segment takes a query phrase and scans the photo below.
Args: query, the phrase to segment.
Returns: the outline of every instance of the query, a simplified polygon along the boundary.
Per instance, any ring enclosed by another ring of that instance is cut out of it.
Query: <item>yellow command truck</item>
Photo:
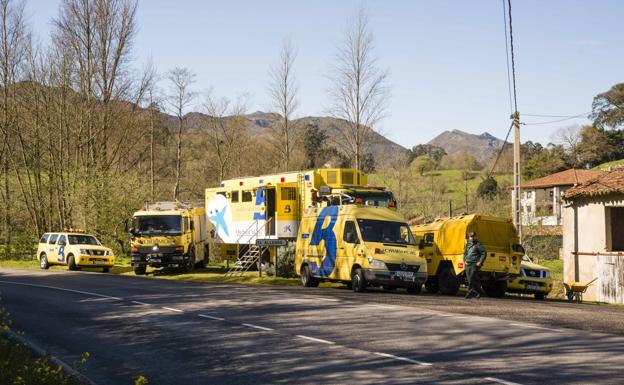
[[[485,262],[479,273],[482,285],[488,295],[494,297],[503,297],[507,289],[507,281],[518,276],[524,250],[520,244],[517,232],[511,221],[503,218],[475,215],[466,215],[445,219],[439,219],[429,224],[415,225],[411,227],[419,243],[420,254],[427,259],[428,275],[426,286],[428,291],[434,293],[439,291],[443,294],[454,295],[458,292],[460,285],[466,281],[464,270],[463,253],[468,233],[473,231],[477,233],[477,237],[486,249],[487,255]]]
[[[160,267],[178,266],[186,272],[190,271],[197,265],[204,267],[208,261],[208,231],[204,207],[196,207],[179,202],[158,202],[148,205],[133,214],[132,221],[132,227],[128,230],[131,235],[131,262],[135,274],[142,275],[146,273],[147,266]]]
[[[296,249],[295,265],[303,286],[312,287],[318,285],[321,280],[338,281],[349,283],[355,292],[362,292],[370,285],[392,289],[398,287],[406,288],[408,292],[416,294],[420,292],[423,284],[427,278],[427,264],[424,258],[420,257],[416,242],[408,225],[396,211],[388,208],[367,206],[356,204],[330,205],[324,207],[311,207],[306,209],[299,227]]]

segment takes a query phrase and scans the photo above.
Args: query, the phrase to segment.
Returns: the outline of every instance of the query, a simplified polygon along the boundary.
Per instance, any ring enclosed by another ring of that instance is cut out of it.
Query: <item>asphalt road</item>
[[[0,289],[3,306],[9,310],[16,330],[23,331],[25,337],[70,364],[78,361],[84,351],[92,355],[83,372],[97,384],[131,384],[138,375],[144,375],[153,384],[310,384],[314,383],[361,384],[429,383],[434,384],[624,384],[624,308],[508,299],[465,300],[440,296],[375,292],[358,294],[339,289],[286,288],[194,283],[118,276],[97,273],[0,269]],[[570,317],[586,321],[565,321]]]

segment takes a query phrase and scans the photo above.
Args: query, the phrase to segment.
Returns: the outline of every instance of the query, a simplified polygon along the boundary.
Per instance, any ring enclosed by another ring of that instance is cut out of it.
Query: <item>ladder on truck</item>
[[[268,246],[258,246],[255,242],[260,235],[264,236],[273,218],[270,218],[260,225],[259,220],[255,220],[239,237],[236,242],[237,246],[237,254],[238,258],[233,267],[229,269],[225,276],[226,277],[232,277],[241,276],[253,266],[261,261],[262,255],[268,250]],[[248,238],[248,243],[241,244],[242,239],[246,237]]]

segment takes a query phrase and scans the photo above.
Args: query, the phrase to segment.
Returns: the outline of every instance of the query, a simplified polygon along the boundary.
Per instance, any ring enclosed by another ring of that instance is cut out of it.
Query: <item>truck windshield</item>
[[[90,235],[70,235],[72,234],[68,235],[69,244],[72,245],[100,245],[100,244],[96,238]]]
[[[406,223],[377,220],[363,219],[357,219],[362,237],[364,242],[372,242],[389,243],[405,245],[416,245],[415,240],[411,232],[409,227]]]
[[[142,235],[161,234],[177,235],[181,234],[181,216],[175,215],[159,215],[157,216],[138,216],[134,218],[134,224],[135,232]]]

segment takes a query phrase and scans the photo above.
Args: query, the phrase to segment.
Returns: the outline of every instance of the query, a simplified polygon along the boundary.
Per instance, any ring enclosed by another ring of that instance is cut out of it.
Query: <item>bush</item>
[[[285,247],[279,247],[277,251],[275,272],[277,276],[286,278],[290,278],[295,277],[295,242],[289,242]]]

